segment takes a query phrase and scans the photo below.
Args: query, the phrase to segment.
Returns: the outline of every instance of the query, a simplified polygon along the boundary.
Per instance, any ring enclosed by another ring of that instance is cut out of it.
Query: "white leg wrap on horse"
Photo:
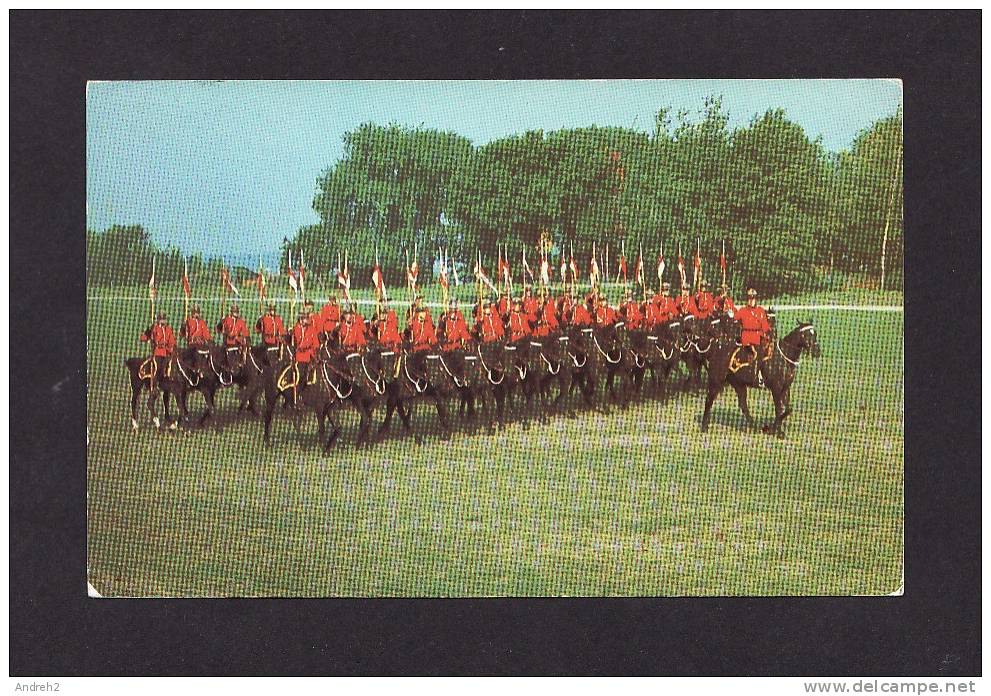
[[[133,418],[131,420],[131,425],[133,430],[135,430],[135,431],[139,429],[139,425],[137,420]]]
[[[161,425],[159,417],[155,416],[153,419],[154,426],[159,429]]]

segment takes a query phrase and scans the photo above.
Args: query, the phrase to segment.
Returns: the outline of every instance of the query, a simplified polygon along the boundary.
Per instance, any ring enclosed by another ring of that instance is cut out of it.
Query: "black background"
[[[421,13],[149,13],[133,12],[14,12],[10,13],[11,350],[29,348],[10,364],[10,668],[12,675],[312,674],[442,674],[975,675],[980,673],[980,316],[953,310],[980,306],[980,13],[799,12]],[[86,598],[85,321],[85,84],[88,79],[403,78],[897,77],[904,79],[905,153],[906,592],[898,598],[791,598],[459,600],[99,600]]]

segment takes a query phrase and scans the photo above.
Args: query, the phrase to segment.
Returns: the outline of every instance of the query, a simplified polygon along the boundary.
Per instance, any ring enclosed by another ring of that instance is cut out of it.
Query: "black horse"
[[[506,371],[512,369],[504,341],[495,341],[487,343],[471,343],[459,354],[455,351],[456,359],[460,358],[463,366],[464,383],[459,390],[460,402],[459,411],[463,419],[474,420],[477,404],[486,417],[487,432],[492,435],[496,430],[496,422],[500,428],[505,427],[505,391],[502,387],[506,378]]]
[[[678,347],[684,340],[681,331],[682,323],[678,318],[656,325],[647,332],[646,339],[650,348],[647,353],[647,368],[650,372],[653,386],[660,388],[661,395],[663,395],[670,375],[682,361],[682,352]]]
[[[790,389],[795,377],[802,353],[806,353],[817,359],[821,353],[813,324],[799,322],[797,327],[786,336],[778,340],[771,339],[763,344],[755,353],[750,348],[737,345],[734,341],[722,341],[715,339],[709,366],[709,378],[708,391],[700,428],[704,433],[708,428],[711,406],[727,382],[736,390],[740,408],[749,425],[753,427],[754,421],[750,413],[747,400],[747,388],[761,387],[761,381],[771,392],[775,407],[775,420],[763,430],[784,437],[783,421],[791,413],[790,402]]]
[[[311,411],[318,417],[318,441],[326,431],[326,421],[330,420],[333,430],[323,445],[324,452],[328,452],[340,433],[340,429],[331,416],[332,408],[344,402],[350,395],[352,386],[347,376],[332,375],[330,365],[318,357],[308,364],[298,364],[287,357],[264,370],[264,388],[266,399],[264,415],[264,438],[267,445],[271,445],[271,426],[277,404],[283,400],[289,403],[298,427],[300,412]]]
[[[427,399],[433,402],[445,438],[449,437],[451,432],[447,404],[450,399],[460,397],[460,391],[467,383],[463,370],[446,353],[433,351],[412,352],[406,348],[396,354],[388,364],[391,368],[387,391],[386,414],[378,432],[382,436],[388,428],[393,414],[398,411],[406,430],[410,429],[414,407],[417,400]],[[421,439],[416,434],[417,442]]]
[[[156,428],[160,428],[162,424],[155,406],[156,398],[161,394],[165,421],[169,422],[169,396],[175,399],[179,413],[180,420],[185,423],[190,419],[186,405],[186,394],[199,386],[202,376],[188,357],[181,354],[176,354],[167,358],[130,357],[125,359],[125,366],[128,371],[131,389],[130,409],[132,429],[137,430],[139,426],[137,409],[142,390],[148,393],[147,407]],[[177,429],[178,421],[169,424],[171,429]]]

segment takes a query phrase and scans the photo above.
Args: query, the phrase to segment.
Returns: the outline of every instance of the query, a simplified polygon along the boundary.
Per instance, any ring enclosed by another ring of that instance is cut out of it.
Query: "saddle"
[[[299,363],[292,362],[283,369],[279,374],[277,381],[277,387],[280,391],[295,390],[300,386],[301,380],[301,372],[299,367]],[[316,384],[318,377],[317,370],[311,368],[308,373],[305,385],[310,386]]]
[[[751,345],[745,346],[738,346],[731,355],[728,367],[729,372],[735,374],[744,369],[752,366],[755,377],[755,381],[759,386],[763,387],[763,381],[757,361],[765,362],[770,359],[771,355],[767,345],[763,345],[759,348]],[[761,355],[761,349],[765,354]]]
[[[148,381],[153,383],[158,373],[158,363],[155,356],[150,356],[139,366],[138,373],[139,379]],[[165,366],[165,378],[171,378],[173,360],[167,360]]]

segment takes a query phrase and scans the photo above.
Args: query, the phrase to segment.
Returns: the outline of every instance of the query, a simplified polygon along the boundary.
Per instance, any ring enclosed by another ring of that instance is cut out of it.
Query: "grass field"
[[[223,393],[224,431],[154,433],[146,415],[139,433],[130,432],[124,356],[145,353],[136,336],[147,325],[147,302],[112,300],[93,291],[88,306],[88,562],[90,583],[105,596],[233,596],[836,595],[892,593],[901,585],[903,556],[903,318],[901,314],[819,310],[815,315],[823,357],[803,361],[793,392],[794,415],[789,419],[787,441],[744,430],[732,390],[719,397],[709,433],[699,433],[703,394],[679,393],[608,414],[585,412],[572,420],[561,416],[547,425],[514,423],[496,436],[459,433],[448,443],[429,433],[420,447],[398,431],[371,451],[352,448],[357,418],[345,411],[343,439],[329,457],[315,447],[315,419],[297,436],[287,418],[277,422],[272,449],[263,446],[260,421],[233,420],[233,393]],[[751,391],[752,411],[765,422],[772,414],[769,394]],[[780,312],[779,323],[786,327],[809,313]],[[435,422],[422,406],[416,414],[422,429]],[[205,308],[211,320],[218,316],[215,303]]]

